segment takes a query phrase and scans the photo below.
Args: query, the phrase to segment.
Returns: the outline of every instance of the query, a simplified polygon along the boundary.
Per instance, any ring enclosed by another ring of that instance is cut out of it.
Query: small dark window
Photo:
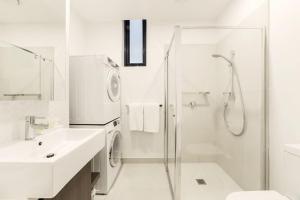
[[[124,65],[127,66],[146,66],[146,39],[147,25],[147,21],[145,20],[124,20]]]

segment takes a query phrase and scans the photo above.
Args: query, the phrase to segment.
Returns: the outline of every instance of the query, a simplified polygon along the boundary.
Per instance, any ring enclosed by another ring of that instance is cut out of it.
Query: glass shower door
[[[182,161],[181,166],[181,200],[224,200],[229,194],[243,190],[248,191],[261,190],[265,189],[265,119],[265,66],[264,29],[259,27],[182,27],[179,60],[179,65],[183,67],[182,73],[183,103],[183,122],[181,146]]]
[[[179,28],[175,32],[174,36],[168,50],[165,61],[165,98],[166,112],[165,117],[166,121],[165,138],[165,163],[168,175],[170,186],[172,191],[173,199],[177,199],[176,196],[178,196],[179,189],[180,159],[180,141],[181,121],[180,123],[181,115],[181,98],[180,77],[179,66],[177,61],[178,57],[176,54],[179,50],[176,48],[178,41]]]
[[[266,170],[265,166],[266,162],[265,147],[266,142],[265,123],[265,33],[264,28],[254,27],[247,28],[239,27],[184,27],[176,29],[165,60],[165,103],[166,107],[165,152],[165,163],[174,200],[212,199],[223,200],[230,193],[243,190],[260,190],[265,188]],[[232,134],[232,129],[243,130],[243,134]],[[225,95],[232,94],[230,99]]]

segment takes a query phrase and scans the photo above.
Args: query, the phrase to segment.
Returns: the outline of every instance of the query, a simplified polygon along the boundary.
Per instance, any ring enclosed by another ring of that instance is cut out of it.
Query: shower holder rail
[[[232,92],[223,92],[223,95],[232,95]]]
[[[183,94],[197,94],[206,96],[210,94],[210,92],[208,91],[192,92],[191,92],[185,91],[187,92],[183,92]]]

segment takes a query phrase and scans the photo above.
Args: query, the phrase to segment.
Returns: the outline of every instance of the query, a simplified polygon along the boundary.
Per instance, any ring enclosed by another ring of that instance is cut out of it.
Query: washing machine
[[[121,147],[121,141],[122,137],[120,127],[120,119],[118,119],[113,121],[105,126],[106,134],[106,144],[103,150],[97,154],[93,160],[93,167],[92,171],[100,173],[100,177],[97,183],[95,188],[96,190],[96,194],[108,194],[110,190],[117,178],[121,169],[122,165],[121,156],[122,158]]]
[[[120,118],[120,101],[121,87],[119,71],[119,66],[108,57],[103,55],[92,55],[88,56],[71,56],[70,61],[70,125],[105,125],[115,119]]]
[[[121,170],[122,164],[122,159],[121,143],[122,137],[120,125],[120,118],[118,118],[109,123],[105,125],[71,125],[70,128],[77,128],[100,129],[105,129],[105,135],[106,133],[105,142],[105,147],[93,158],[92,163],[92,172],[96,172],[100,173],[100,177],[95,187],[96,191],[96,194],[108,194],[111,188],[115,182]]]

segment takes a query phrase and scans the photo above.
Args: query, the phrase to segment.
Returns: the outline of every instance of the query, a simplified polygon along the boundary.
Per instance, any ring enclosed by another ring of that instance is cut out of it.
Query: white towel
[[[143,131],[143,104],[135,103],[131,104],[129,104],[129,127],[131,131]]]
[[[145,104],[144,105],[144,132],[157,133],[159,132],[160,116],[159,108],[159,104],[155,103],[147,103]]]

